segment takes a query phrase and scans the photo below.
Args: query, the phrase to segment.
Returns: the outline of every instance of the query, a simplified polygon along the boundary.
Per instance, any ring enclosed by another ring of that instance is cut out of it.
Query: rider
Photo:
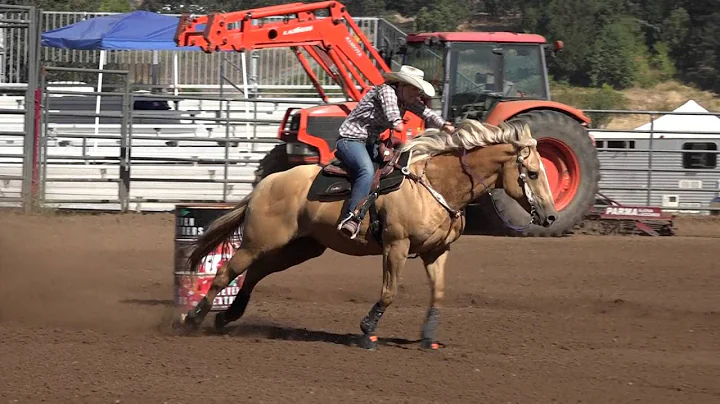
[[[434,87],[424,79],[424,71],[404,64],[398,72],[383,73],[385,83],[372,87],[360,101],[340,127],[338,140],[336,146],[336,157],[346,165],[352,186],[350,199],[343,209],[338,229],[353,239],[357,234],[364,212],[355,217],[353,211],[361,200],[368,195],[371,189],[374,172],[373,160],[377,158],[377,146],[380,134],[389,128],[399,132],[404,131],[403,118],[404,112],[409,111],[423,118],[429,125],[439,128],[449,134],[454,131],[454,126],[425,105],[424,101],[435,95]]]

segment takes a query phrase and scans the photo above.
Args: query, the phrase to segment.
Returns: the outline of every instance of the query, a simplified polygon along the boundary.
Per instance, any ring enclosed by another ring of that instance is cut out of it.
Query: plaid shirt
[[[339,130],[340,137],[359,140],[367,140],[369,136],[376,140],[381,133],[390,128],[393,128],[402,121],[403,114],[408,110],[424,119],[439,128],[446,122],[440,115],[428,108],[419,101],[413,104],[399,106],[399,101],[394,88],[387,84],[381,84],[370,89],[342,124]]]

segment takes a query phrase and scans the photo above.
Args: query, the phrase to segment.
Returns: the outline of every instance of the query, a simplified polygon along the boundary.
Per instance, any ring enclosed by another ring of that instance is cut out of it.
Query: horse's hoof
[[[214,325],[216,331],[222,331],[223,329],[228,323],[225,312],[221,312],[217,314],[216,313]]]
[[[421,342],[421,348],[428,350],[439,350],[440,348],[440,344],[432,340],[427,339],[423,339]]]
[[[361,337],[360,342],[360,344],[359,342],[360,347],[367,350],[374,351],[376,350],[377,346],[378,337],[374,335],[370,335],[366,334]]]
[[[183,313],[173,321],[173,328],[180,331],[193,331],[197,330],[198,326],[195,320],[191,317],[186,314],[188,313]]]

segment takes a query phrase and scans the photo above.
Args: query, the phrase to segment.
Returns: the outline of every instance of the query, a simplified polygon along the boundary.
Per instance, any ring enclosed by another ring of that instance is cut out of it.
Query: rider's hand
[[[397,132],[402,133],[404,132],[404,126],[403,122],[400,122],[392,129]]]
[[[455,128],[450,122],[446,122],[442,127],[441,130],[447,134],[452,134],[455,130]]]

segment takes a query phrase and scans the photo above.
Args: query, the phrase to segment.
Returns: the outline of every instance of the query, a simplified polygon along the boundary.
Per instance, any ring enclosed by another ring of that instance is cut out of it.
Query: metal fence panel
[[[0,41],[2,73],[0,80],[4,81],[8,78],[27,81],[24,94],[16,108],[6,106],[0,107],[0,115],[5,116],[13,116],[10,120],[13,124],[0,128],[0,142],[5,143],[0,152],[0,204],[6,206],[24,206],[26,211],[31,209],[34,200],[38,180],[35,162],[37,158],[36,113],[39,106],[37,98],[37,79],[39,72],[39,40],[40,30],[38,22],[40,14],[34,7],[0,5]]]
[[[77,209],[130,210],[171,210],[176,203],[237,201],[251,191],[257,164],[266,153],[279,143],[276,137],[278,127],[286,108],[320,104],[321,100],[295,99],[265,99],[241,100],[204,96],[178,96],[138,94],[127,89],[121,93],[102,93],[53,90],[44,85],[43,116],[42,203],[48,207]],[[149,111],[131,108],[124,110],[126,103],[120,99],[127,99],[131,107],[136,102],[161,99],[171,105],[177,100],[179,109]],[[101,96],[100,114],[95,112],[95,100]]]

